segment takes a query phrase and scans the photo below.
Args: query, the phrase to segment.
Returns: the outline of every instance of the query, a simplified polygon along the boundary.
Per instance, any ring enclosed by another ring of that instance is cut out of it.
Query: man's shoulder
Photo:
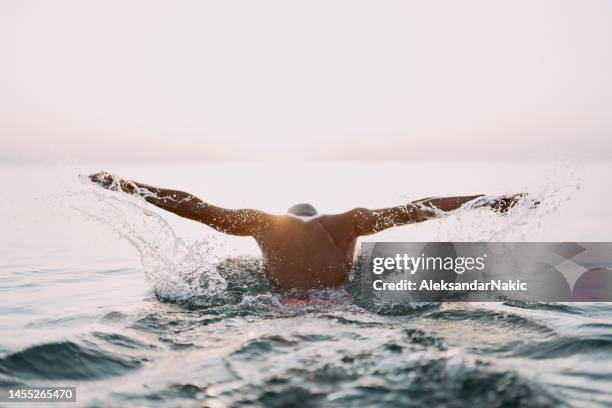
[[[352,225],[352,216],[347,213],[340,213],[336,214],[323,214],[317,217],[312,220],[313,222],[315,221],[327,227],[334,228],[334,229],[346,227],[347,228]]]

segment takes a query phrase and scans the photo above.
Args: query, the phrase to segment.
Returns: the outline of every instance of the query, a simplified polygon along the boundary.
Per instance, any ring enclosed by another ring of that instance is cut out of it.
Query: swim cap
[[[311,204],[305,203],[302,203],[294,205],[287,210],[287,213],[297,216],[313,216],[317,215],[317,211]]]

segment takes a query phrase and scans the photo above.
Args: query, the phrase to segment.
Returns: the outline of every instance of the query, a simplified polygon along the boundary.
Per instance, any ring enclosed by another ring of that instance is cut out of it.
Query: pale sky
[[[52,1],[0,0],[0,162],[47,162],[61,159],[82,162],[336,159],[365,160],[436,158],[547,157],[557,153],[587,158],[612,158],[612,0],[406,1],[131,1]]]

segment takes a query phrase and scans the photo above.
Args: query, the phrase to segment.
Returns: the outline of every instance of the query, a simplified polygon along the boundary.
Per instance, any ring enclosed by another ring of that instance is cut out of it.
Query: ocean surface
[[[132,197],[101,190],[78,176],[102,170],[154,185],[185,190],[219,206],[256,208],[280,213],[296,202],[310,202],[323,213],[343,211],[356,206],[385,207],[424,197],[482,193],[492,194],[526,191],[543,202],[538,209],[501,216],[480,210],[387,231],[367,238],[374,241],[612,241],[612,210],[609,187],[612,164],[605,162],[573,163],[561,160],[545,162],[275,163],[258,164],[88,165],[0,166],[3,183],[0,192],[0,386],[77,386],[77,403],[63,403],[70,407],[225,407],[348,406],[543,407],[556,406],[597,407],[612,406],[612,303],[528,303],[510,300],[504,303],[414,303],[407,299],[378,299],[369,303],[356,302],[349,287],[312,294],[322,300],[309,305],[283,305],[261,276],[258,248],[251,238],[225,237],[207,227],[169,214]]]

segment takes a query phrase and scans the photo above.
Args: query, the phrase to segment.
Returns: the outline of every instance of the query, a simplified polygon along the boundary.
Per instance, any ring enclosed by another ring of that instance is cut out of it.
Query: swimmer
[[[496,197],[479,195],[439,198],[425,198],[395,207],[378,209],[356,208],[337,214],[319,214],[311,204],[297,204],[288,209],[286,214],[276,215],[253,209],[227,209],[210,204],[186,192],[160,188],[133,181],[121,179],[107,172],[101,172],[88,176],[91,181],[107,189],[140,196],[149,203],[182,217],[197,221],[225,234],[254,237],[261,250],[263,257],[263,271],[271,286],[278,290],[287,291],[292,289],[305,290],[337,287],[345,281],[352,267],[357,239],[361,236],[370,235],[394,227],[429,220],[466,205],[470,208],[485,207],[504,214],[526,194],[518,194]]]

